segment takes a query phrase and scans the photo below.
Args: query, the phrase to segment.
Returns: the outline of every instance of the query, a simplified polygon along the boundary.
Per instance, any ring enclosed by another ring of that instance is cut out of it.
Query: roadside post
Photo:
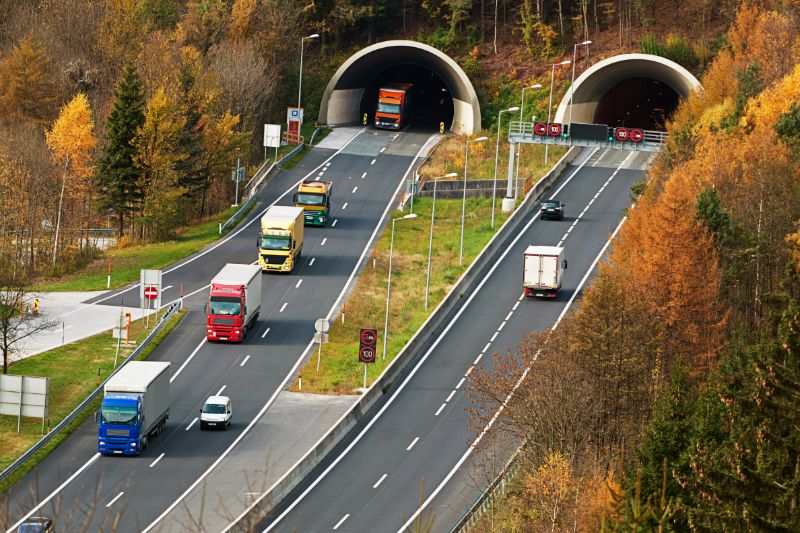
[[[359,345],[359,361],[364,363],[364,375],[363,388],[367,389],[367,370],[368,364],[375,363],[377,350],[376,346],[377,342],[377,328],[360,328]]]
[[[315,321],[315,330],[314,341],[319,344],[318,350],[317,371],[318,373],[320,369],[321,359],[321,347],[323,343],[327,343],[329,339],[328,332],[330,327],[329,322],[326,318],[321,318]]]

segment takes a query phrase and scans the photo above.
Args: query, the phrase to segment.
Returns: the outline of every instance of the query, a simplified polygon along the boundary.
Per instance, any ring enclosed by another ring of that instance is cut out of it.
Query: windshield
[[[297,203],[304,205],[320,206],[325,205],[325,196],[320,194],[306,193],[299,193],[297,199]]]
[[[102,422],[105,424],[109,424],[136,425],[137,421],[137,409],[132,407],[103,407],[101,411],[102,417]]]
[[[559,203],[557,202],[547,202],[543,203],[543,205],[544,208],[555,208],[559,207]]]
[[[215,315],[240,315],[240,300],[236,297],[225,297],[215,296],[210,298],[210,314]]]
[[[209,414],[224,414],[226,411],[226,406],[222,404],[212,404],[208,403],[210,404],[205,404],[203,408],[203,412]]]
[[[379,102],[377,108],[378,112],[394,114],[400,114],[400,104],[394,104]]]
[[[20,525],[18,529],[17,528],[18,533],[40,533],[45,531],[44,526],[40,523],[35,524],[24,524]]]
[[[262,236],[261,243],[261,248],[268,250],[291,250],[291,241],[290,237],[286,236]]]

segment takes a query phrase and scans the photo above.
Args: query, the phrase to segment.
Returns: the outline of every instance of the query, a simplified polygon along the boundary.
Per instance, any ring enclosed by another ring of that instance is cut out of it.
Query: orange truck
[[[409,116],[409,108],[411,101],[413,84],[407,83],[393,83],[380,88],[379,92],[374,124],[376,128],[382,129],[399,130],[406,124]]]

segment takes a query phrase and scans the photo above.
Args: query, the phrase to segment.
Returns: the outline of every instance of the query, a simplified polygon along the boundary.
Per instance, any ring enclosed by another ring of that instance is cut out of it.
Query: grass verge
[[[14,363],[9,368],[9,374],[50,377],[50,419],[46,431],[61,421],[113,371],[116,343],[109,331]],[[22,418],[20,433],[16,433],[17,417],[0,416],[0,471],[6,467],[41,438],[41,420]],[[0,485],[0,494],[4,492],[33,468],[98,409],[100,398],[71,424]],[[186,311],[182,310],[173,316],[136,359],[146,359],[181,320]],[[131,338],[136,340],[138,345],[147,335],[143,319],[131,324]],[[133,351],[134,347],[120,349],[119,361],[123,359]]]
[[[415,201],[414,210],[418,218],[398,221],[395,226],[389,329],[386,358],[382,359],[382,353],[391,230],[390,223],[377,244],[375,254],[360,276],[344,308],[344,322],[337,320],[330,329],[329,343],[322,345],[321,370],[316,371],[317,357],[316,352],[301,371],[303,392],[326,394],[350,394],[363,386],[364,364],[357,362],[359,328],[374,327],[379,330],[377,361],[368,366],[367,385],[371,384],[398,353],[451,288],[509,215],[501,213],[499,199],[496,206],[495,227],[491,227],[491,198],[472,198],[467,200],[463,266],[459,266],[460,235],[462,201],[437,199],[432,254],[429,302],[427,311],[424,305],[432,199],[422,198]],[[296,380],[291,390],[299,390]]]

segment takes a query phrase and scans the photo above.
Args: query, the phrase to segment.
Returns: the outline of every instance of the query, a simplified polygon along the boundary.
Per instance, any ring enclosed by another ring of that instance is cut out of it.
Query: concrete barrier
[[[492,266],[495,258],[515,236],[528,219],[535,206],[564,170],[580,152],[580,148],[571,148],[555,165],[528,193],[521,204],[486,245],[472,264],[462,275],[447,296],[440,302],[427,319],[373,384],[309,451],[285,474],[257,499],[225,531],[247,532],[297,487],[304,478],[311,473],[368,412],[380,408],[380,401],[390,392],[394,382],[403,376],[403,372],[423,355],[437,339],[452,317],[458,311],[462,298],[471,292]]]

